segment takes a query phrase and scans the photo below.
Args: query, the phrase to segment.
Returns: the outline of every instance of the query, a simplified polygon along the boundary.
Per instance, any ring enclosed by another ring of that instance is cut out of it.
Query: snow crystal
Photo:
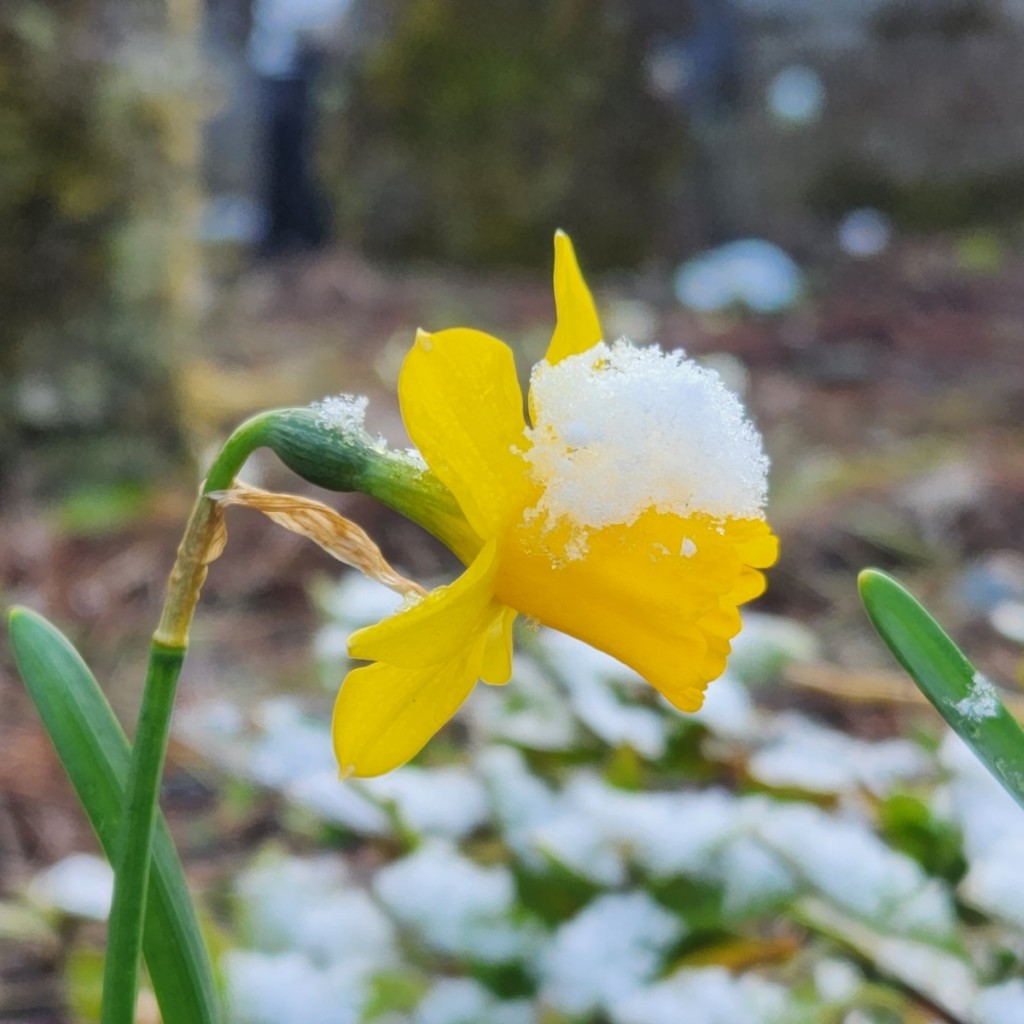
[[[443,953],[470,957],[476,961],[498,963],[521,959],[535,944],[536,938],[529,930],[516,928],[509,919],[515,900],[513,878],[507,869],[500,866],[482,867],[463,857],[449,844],[434,840],[426,842],[412,854],[381,869],[374,881],[374,889],[384,904],[399,921],[416,931],[421,940]]]
[[[271,856],[259,862],[243,874],[238,883],[238,896],[243,909],[250,941],[259,948],[269,952],[286,949],[302,952],[313,965],[324,967],[336,964],[373,969],[395,962],[395,927],[364,891],[348,886],[346,870],[339,860],[327,857],[307,858]]]
[[[362,970],[336,964],[327,969],[316,967],[299,953],[269,954],[230,950],[223,960],[230,1020],[238,1024],[359,1024],[367,996],[367,981]]]
[[[507,740],[525,748],[539,750],[568,750],[576,746],[578,730],[569,705],[561,691],[545,672],[541,671],[534,660],[517,655],[514,659],[513,677],[516,684],[512,687],[491,686],[479,688],[462,713],[470,717],[475,727],[488,737]]]
[[[282,787],[301,777],[336,768],[327,726],[307,717],[294,699],[285,696],[264,701],[253,713],[254,720],[262,732],[250,753],[247,773],[258,783],[273,787]]]
[[[972,1007],[974,1012],[973,1017],[981,1024],[1017,1024],[1024,1019],[1024,980],[1015,979],[1010,981],[981,990]]]
[[[545,860],[534,842],[535,829],[558,814],[559,802],[555,793],[541,780],[529,772],[522,753],[509,747],[496,745],[485,750],[478,756],[476,766],[490,795],[494,815],[501,826],[505,841],[523,863],[534,869],[542,868]]]
[[[442,978],[431,989],[420,1003],[413,1018],[413,1024],[479,1024],[482,1020],[491,1024],[536,1024],[536,1015],[530,1003],[524,1000],[509,1002],[497,1001],[480,983],[468,978]]]
[[[992,683],[981,672],[976,672],[973,676],[966,696],[953,705],[954,709],[970,723],[978,723],[984,719],[996,717],[999,713],[1000,703],[998,695]]]
[[[796,876],[780,859],[748,836],[741,836],[725,845],[720,854],[709,860],[707,866],[699,873],[710,880],[717,881],[723,886],[723,913],[736,919],[743,919],[796,896],[801,891]]]
[[[776,677],[789,662],[815,662],[820,656],[820,644],[815,633],[793,619],[752,611],[743,611],[743,629],[732,641],[732,652],[730,658],[730,672],[743,682],[753,686],[764,683]]]
[[[970,867],[960,887],[960,894],[965,901],[979,910],[1020,927],[1024,927],[1024,894],[1019,883],[1021,859],[1024,855],[1024,818],[1014,800],[986,770],[960,738],[951,732],[941,748],[941,761],[954,772],[949,791],[953,815],[963,834],[963,847]]]
[[[570,1015],[583,1015],[601,1007],[607,1008],[636,992],[658,972],[664,953],[686,933],[683,922],[659,905],[645,892],[600,896],[556,931],[541,960],[542,999]]]
[[[544,490],[532,514],[541,516],[549,528],[565,521],[581,531],[634,522],[647,509],[682,515],[704,514],[716,518],[759,518],[766,498],[767,461],[760,438],[736,396],[725,388],[716,374],[675,353],[620,341],[610,346],[602,342],[585,353],[568,357],[554,366],[543,361],[534,368],[530,392],[537,423],[526,432],[533,445],[525,454],[534,478]]]
[[[387,775],[363,781],[358,784],[361,790],[377,802],[393,804],[398,815],[407,827],[418,834],[458,839],[467,836],[484,822],[487,816],[486,795],[482,784],[465,768],[451,766],[430,770],[407,766]]]
[[[622,699],[612,684],[620,682],[645,694],[650,689],[634,672],[613,658],[568,635],[545,629],[541,634],[542,645],[572,697],[572,708],[579,720],[600,739],[610,746],[627,745],[646,758],[656,759],[661,757],[666,747],[668,724],[664,717],[654,710]]]
[[[814,967],[813,972],[815,986],[822,999],[827,1003],[849,1002],[854,997],[864,980],[860,971],[851,961],[835,958],[828,958],[819,961]]]
[[[403,598],[391,589],[358,573],[348,573],[336,585],[322,589],[316,594],[317,602],[325,614],[350,631],[374,624],[396,612],[402,605]]]
[[[365,444],[382,451],[388,447],[381,436],[373,437],[366,430],[365,419],[369,401],[368,397],[348,394],[340,394],[335,396],[329,396],[311,404],[310,408],[317,414],[317,425],[322,429]]]
[[[344,784],[339,780],[337,766],[297,778],[286,790],[288,797],[297,804],[304,807],[323,820],[343,826],[362,835],[387,837],[393,835],[395,830],[391,819],[387,812],[351,783]]]
[[[56,910],[68,915],[102,921],[108,917],[113,887],[113,872],[106,860],[92,855],[79,853],[68,856],[36,876],[30,884],[27,893],[30,900],[38,905]]]
[[[753,826],[752,834],[761,840],[805,881],[836,906],[868,920],[892,934],[927,935],[933,940],[953,934],[954,916],[950,895],[942,883],[928,878],[914,860],[889,848],[861,822],[837,818],[811,806],[784,804],[761,798],[743,800],[744,812]]]
[[[962,899],[973,907],[1019,928],[1024,928],[1024,889],[1021,885],[1021,866],[1024,855],[1024,839],[1003,841],[972,862],[970,868],[961,885],[960,892]]]
[[[815,724],[799,715],[781,715],[772,723],[778,734],[751,758],[748,766],[753,776],[773,787],[794,787],[817,793],[839,793],[863,786],[876,795],[883,795],[895,784],[927,775],[932,764],[920,747],[910,741],[897,739],[874,742],[867,742]]]
[[[719,789],[698,793],[630,793],[615,789],[596,776],[581,771],[568,783],[564,798],[582,820],[590,822],[601,831],[607,842],[656,877],[668,877],[701,871],[735,833],[737,827],[736,800]]]
[[[562,813],[535,828],[532,837],[534,847],[572,872],[601,886],[611,887],[623,884],[626,879],[626,868],[621,855],[598,824],[579,808],[566,801]]]
[[[752,976],[734,978],[724,967],[711,967],[703,969],[679,971],[668,979],[634,993],[612,1006],[611,1018],[617,1024],[677,1024],[684,1019],[680,1009],[685,1007],[685,1024],[782,1024],[793,1020],[793,1010],[786,992],[782,987]]]
[[[698,711],[688,716],[688,720],[697,721],[716,736],[726,740],[743,741],[753,740],[762,730],[761,717],[756,710],[748,692],[742,683],[728,675],[723,675],[709,688],[703,705]],[[665,706],[669,706],[667,701],[661,698]]]
[[[935,946],[903,939],[887,937],[880,940],[875,948],[877,962],[881,969],[915,988],[959,1019],[965,1018],[976,995],[976,987],[972,969],[963,959]]]

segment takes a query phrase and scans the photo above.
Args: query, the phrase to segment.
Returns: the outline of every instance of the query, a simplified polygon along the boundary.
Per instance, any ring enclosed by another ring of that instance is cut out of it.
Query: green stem
[[[266,417],[257,417],[240,426],[226,442],[210,470],[188,523],[170,578],[163,613],[152,644],[133,747],[119,837],[116,848],[115,879],[104,971],[102,1024],[134,1024],[139,966],[154,829],[177,680],[186,654],[189,627],[211,557],[215,557],[220,534],[219,510],[206,494],[229,487],[248,456],[261,444]]]
[[[186,650],[165,648],[153,643],[136,733],[117,849],[118,855],[105,965],[102,1024],[132,1024],[135,1018],[139,956],[142,940],[154,824],[176,685]]]

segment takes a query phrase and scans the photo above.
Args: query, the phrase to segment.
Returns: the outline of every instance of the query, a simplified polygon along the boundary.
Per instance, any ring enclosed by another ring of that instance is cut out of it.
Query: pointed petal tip
[[[555,231],[554,238],[554,247],[556,260],[566,257],[575,257],[575,250],[570,236],[564,230],[559,228]]]

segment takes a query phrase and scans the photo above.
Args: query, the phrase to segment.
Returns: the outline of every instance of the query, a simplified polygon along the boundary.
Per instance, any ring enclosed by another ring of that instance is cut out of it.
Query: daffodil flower
[[[430,470],[452,492],[468,524],[449,544],[467,567],[461,576],[379,623],[351,635],[350,656],[373,663],[350,671],[339,692],[333,719],[334,744],[342,775],[376,776],[406,762],[453,716],[478,681],[503,685],[512,675],[512,624],[519,613],[583,640],[635,669],[677,708],[692,712],[701,706],[706,685],[724,671],[731,639],[741,628],[738,606],[764,591],[761,571],[776,559],[777,543],[763,516],[767,466],[760,437],[716,375],[675,354],[621,342],[605,343],[594,303],[566,234],[555,239],[554,288],[558,321],[545,359],[532,369],[528,422],[511,349],[486,333],[463,328],[418,335],[400,373],[399,400],[406,429]]]

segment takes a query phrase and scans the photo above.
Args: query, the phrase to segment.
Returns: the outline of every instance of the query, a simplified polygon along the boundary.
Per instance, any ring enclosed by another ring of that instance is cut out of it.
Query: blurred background
[[[200,473],[217,443],[248,413],[346,391],[370,396],[369,429],[404,445],[393,388],[414,329],[472,324],[510,342],[524,377],[551,337],[551,237],[558,226],[571,233],[609,335],[686,349],[744,394],[773,459],[771,520],[784,546],[716,711],[682,721],[622,671],[544,634],[529,634],[509,693],[489,691],[410,769],[346,796],[334,780],[326,725],[349,630],[388,606],[320,554],[242,509],[229,515],[230,545],[211,573],[193,635],[164,802],[222,962],[231,1020],[648,1024],[745,1020],[998,1024],[1024,1019],[1024,903],[1014,882],[1024,835],[887,659],[859,612],[854,574],[868,563],[895,571],[925,599],[990,677],[1014,695],[1024,680],[1024,10],[1019,0],[559,0],[143,0],[6,0],[0,25],[0,598],[46,613],[77,642],[125,723],[133,720],[149,634]],[[107,880],[96,847],[3,646],[0,657],[0,1021],[94,1020]],[[418,530],[358,496],[332,496],[404,572],[426,582],[452,577],[453,560]],[[270,459],[254,458],[249,479],[282,490],[302,487]]]

